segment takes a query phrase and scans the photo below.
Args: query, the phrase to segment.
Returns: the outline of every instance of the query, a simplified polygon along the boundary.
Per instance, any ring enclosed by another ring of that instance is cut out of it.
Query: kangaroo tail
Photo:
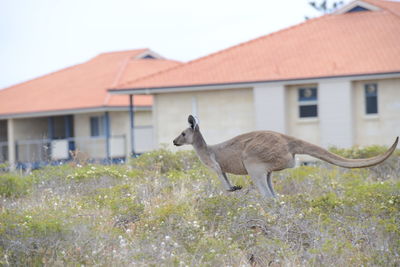
[[[298,139],[292,142],[292,151],[296,154],[306,154],[325,161],[332,164],[342,167],[347,168],[362,168],[376,165],[382,162],[388,158],[392,154],[396,148],[399,140],[398,136],[395,141],[391,147],[384,153],[374,157],[362,159],[349,159],[339,156],[328,151],[320,147],[304,141]]]

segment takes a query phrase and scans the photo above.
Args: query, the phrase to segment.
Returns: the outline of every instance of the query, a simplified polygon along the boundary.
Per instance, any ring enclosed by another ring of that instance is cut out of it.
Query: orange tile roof
[[[373,0],[363,0],[373,5],[389,11],[398,16],[400,16],[400,2],[391,1]]]
[[[129,106],[129,98],[125,96],[110,95],[106,90],[116,84],[141,77],[162,70],[176,66],[181,63],[175,61],[160,59],[142,59],[138,57],[149,51],[148,49],[139,49],[135,50],[106,53],[101,54],[86,62],[4,89],[0,91],[0,115],[77,109],[102,107]],[[151,96],[135,96],[135,105],[140,106],[151,106],[153,101]]]
[[[376,11],[355,12],[336,15],[328,15],[306,21],[294,26],[221,51],[210,55],[134,81],[120,85],[118,89],[136,89],[174,87],[265,81],[288,80],[323,77],[400,72],[400,17],[397,13],[400,9],[400,3],[376,0],[365,0],[374,5],[378,5],[384,10]]]

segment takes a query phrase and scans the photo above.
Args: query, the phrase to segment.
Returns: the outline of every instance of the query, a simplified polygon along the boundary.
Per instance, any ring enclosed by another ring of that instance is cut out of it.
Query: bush
[[[133,168],[137,168],[143,170],[157,172],[162,174],[167,172],[176,170],[177,171],[186,170],[190,168],[198,166],[200,163],[197,157],[193,151],[182,151],[174,153],[164,148],[151,152],[145,153],[136,158],[131,160],[130,164]]]
[[[306,166],[274,173],[272,182],[280,195],[276,200],[262,199],[248,177],[230,176],[233,183],[243,185],[243,189],[235,192],[225,192],[215,174],[202,165],[193,152],[173,152],[163,149],[139,156],[125,166],[103,166],[95,165],[46,167],[24,177],[7,174],[1,177],[1,190],[13,193],[2,193],[0,215],[0,266],[75,266],[79,265],[100,266],[292,266],[396,266],[400,264],[398,256],[400,249],[400,175],[395,163],[400,159],[392,156],[390,168],[379,166],[375,168],[349,170],[328,165]]]
[[[5,174],[0,174],[0,195],[6,197],[19,197],[27,194],[33,182],[32,178],[28,176],[24,177],[9,173],[3,173]]]

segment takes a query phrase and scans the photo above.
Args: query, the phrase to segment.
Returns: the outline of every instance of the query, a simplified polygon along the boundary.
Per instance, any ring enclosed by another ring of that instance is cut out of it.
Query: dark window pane
[[[91,117],[90,119],[91,135],[92,136],[94,137],[99,136],[99,118],[97,117]]]
[[[299,101],[313,101],[317,100],[317,88],[299,88],[298,93],[298,97]]]
[[[99,117],[99,124],[98,128],[99,136],[105,136],[105,118],[106,117],[103,116]]]
[[[347,12],[347,13],[356,12],[369,11],[369,10],[361,6],[356,6],[354,7],[348,11]]]
[[[377,114],[378,112],[377,98],[376,96],[374,97],[366,97],[366,113],[369,114]]]
[[[317,105],[302,105],[304,106],[299,106],[299,112],[300,118],[315,117],[317,117]]]
[[[154,56],[150,55],[146,55],[146,56],[141,59],[156,59]]]
[[[365,84],[365,96],[366,114],[377,114],[378,112],[378,91],[377,84]]]

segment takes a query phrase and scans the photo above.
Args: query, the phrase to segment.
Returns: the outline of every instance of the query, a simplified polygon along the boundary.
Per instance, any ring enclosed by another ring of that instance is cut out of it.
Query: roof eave
[[[46,111],[28,112],[15,113],[5,114],[0,114],[0,119],[4,119],[25,118],[39,117],[58,116],[75,114],[92,113],[96,112],[117,111],[129,111],[129,106],[107,106],[106,107],[102,107],[80,108],[75,109],[55,110]],[[152,106],[134,106],[134,111],[151,111]]]
[[[370,79],[375,79],[400,78],[400,71],[396,71],[394,72],[379,73],[367,74],[358,74],[334,76],[313,77],[305,78],[300,78],[276,80],[253,81],[249,82],[237,82],[229,83],[211,84],[189,85],[180,86],[162,87],[134,88],[114,89],[110,89],[107,91],[111,94],[120,95],[129,95],[158,94],[179,92],[202,91],[218,90],[233,89],[238,89],[251,88],[265,84],[280,84],[284,83],[287,85],[302,83],[317,83],[322,80],[331,79],[351,79],[355,80]]]
[[[352,9],[357,6],[360,6],[371,11],[376,11],[381,10],[381,8],[365,1],[359,0],[357,0],[352,2],[342,7],[332,13],[334,15],[344,14],[351,10]]]

